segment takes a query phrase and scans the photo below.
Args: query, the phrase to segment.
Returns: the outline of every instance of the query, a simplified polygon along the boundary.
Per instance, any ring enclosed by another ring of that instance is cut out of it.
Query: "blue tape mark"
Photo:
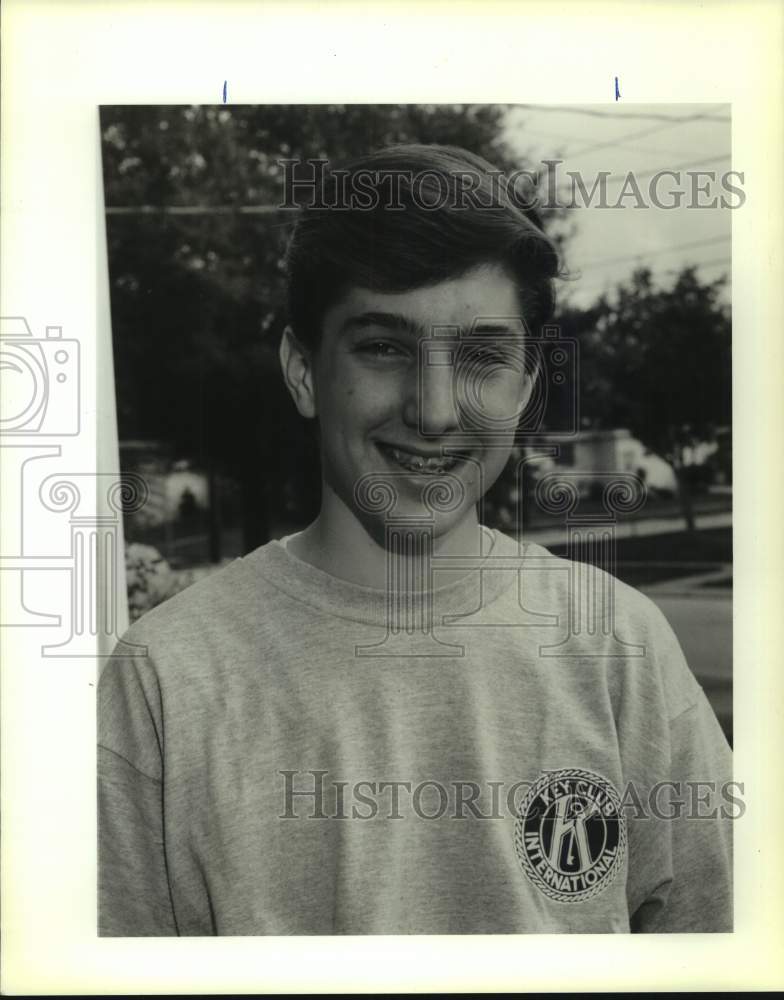
[[[615,100],[618,101],[621,96],[619,88],[619,79],[617,76],[614,78],[615,84]],[[225,84],[224,87],[225,90]],[[224,99],[225,101],[225,96]]]
[[[225,104],[227,101],[227,82],[228,81],[224,80],[223,87],[223,103]],[[616,89],[617,87],[617,77],[616,79]]]

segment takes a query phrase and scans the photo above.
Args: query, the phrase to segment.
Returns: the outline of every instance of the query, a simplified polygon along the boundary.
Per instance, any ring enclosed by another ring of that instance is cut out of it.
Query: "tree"
[[[565,334],[579,337],[581,348],[581,398],[584,423],[597,427],[626,427],[652,451],[664,457],[675,469],[687,530],[694,531],[690,476],[686,450],[699,443],[715,439],[717,428],[731,424],[731,321],[728,307],[720,300],[723,279],[705,284],[698,279],[694,266],[683,269],[670,289],[656,288],[649,269],[636,270],[627,284],[619,286],[612,300],[604,295],[591,310],[566,310],[560,318]]]
[[[236,479],[242,485],[245,550],[267,541],[271,517],[280,516],[287,495],[297,500],[293,518],[307,521],[317,511],[320,478],[317,449],[308,428],[299,420],[280,379],[276,352],[284,324],[282,258],[295,213],[274,210],[283,200],[282,158],[347,158],[391,143],[412,141],[464,145],[507,171],[524,165],[502,139],[506,108],[493,105],[351,105],[345,106],[103,107],[101,113],[111,289],[112,317],[120,437],[167,439],[174,450],[201,460],[213,483],[220,474]],[[167,214],[156,210],[163,206],[200,210],[195,214]],[[242,214],[241,206],[268,206],[266,214]]]

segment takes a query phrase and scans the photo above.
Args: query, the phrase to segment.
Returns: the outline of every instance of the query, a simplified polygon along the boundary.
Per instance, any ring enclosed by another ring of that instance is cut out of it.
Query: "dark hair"
[[[515,278],[528,331],[536,333],[551,316],[554,306],[553,279],[559,275],[558,249],[544,233],[535,208],[519,206],[502,173],[483,158],[458,147],[433,145],[401,145],[389,147],[324,173],[315,205],[303,208],[289,243],[286,261],[289,321],[301,342],[312,349],[319,345],[324,312],[352,285],[384,292],[400,292],[458,277],[479,264],[494,263],[504,264]],[[353,199],[346,203],[345,192],[352,191]],[[391,186],[391,176],[396,174],[394,195]],[[466,178],[471,178],[470,192],[465,189]]]

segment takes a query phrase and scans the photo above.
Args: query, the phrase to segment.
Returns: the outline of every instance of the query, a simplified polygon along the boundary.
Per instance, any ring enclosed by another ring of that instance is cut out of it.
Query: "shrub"
[[[129,615],[131,621],[136,621],[146,612],[175,594],[183,590],[193,582],[193,574],[189,571],[174,572],[161,554],[153,546],[136,543],[126,545],[125,554],[126,577]]]

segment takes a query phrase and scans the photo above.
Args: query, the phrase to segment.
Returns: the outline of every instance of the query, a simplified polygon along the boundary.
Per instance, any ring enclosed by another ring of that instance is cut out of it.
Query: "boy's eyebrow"
[[[471,330],[471,334],[495,334],[525,336],[525,326],[521,319],[511,317],[507,319],[488,319],[484,321],[477,320],[474,324]]]
[[[342,325],[341,332],[348,332],[369,327],[378,327],[399,332],[405,332],[417,336],[426,336],[429,331],[411,318],[402,314],[373,311],[368,311],[348,318]]]
[[[349,332],[370,327],[380,327],[384,329],[407,333],[419,337],[432,335],[433,330],[454,331],[455,327],[434,325],[430,328],[403,314],[374,311],[368,311],[348,318],[342,325],[341,332]],[[476,320],[471,329],[460,332],[482,335],[489,334],[523,335],[523,330],[520,323],[510,319],[488,319],[484,321]]]

